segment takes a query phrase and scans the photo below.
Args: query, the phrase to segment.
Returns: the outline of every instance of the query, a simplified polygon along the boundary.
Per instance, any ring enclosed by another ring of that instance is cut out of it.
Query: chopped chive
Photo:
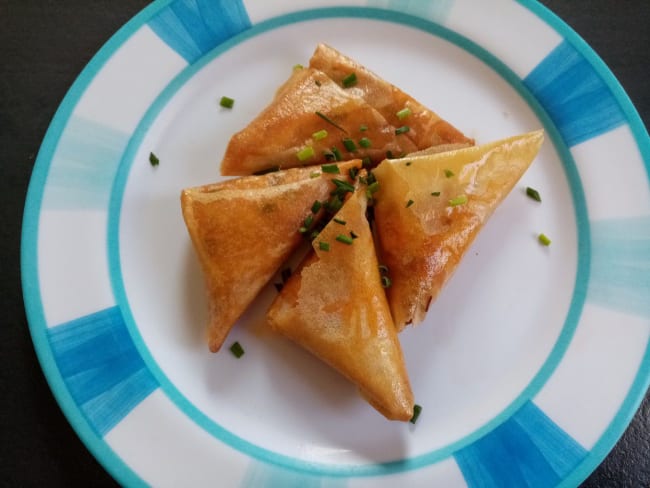
[[[356,85],[357,81],[358,81],[357,78],[356,73],[353,72],[346,76],[342,81],[342,85],[346,88],[352,87],[352,86]]]
[[[220,106],[226,108],[231,109],[234,105],[234,99],[231,98],[226,96],[222,96],[220,100]]]
[[[253,175],[259,176],[279,171],[280,170],[280,166],[279,165],[275,165],[265,169],[263,169],[253,173]]]
[[[412,161],[409,161],[404,164],[407,166],[407,167],[411,165],[412,163]]]
[[[398,135],[403,134],[409,132],[410,128],[410,127],[405,125],[400,127],[395,130],[395,134]]]
[[[372,199],[374,194],[379,190],[379,182],[376,181],[370,184],[369,184],[366,190],[366,194],[367,198]]]
[[[538,237],[538,241],[543,245],[545,246],[549,246],[551,243],[551,241],[545,234],[541,233]]]
[[[347,134],[349,132],[342,127],[336,123],[331,119],[322,113],[323,112],[316,111],[315,114],[333,126]]]
[[[414,204],[414,201],[411,199],[410,198],[406,204],[406,208],[407,208]]]
[[[342,234],[338,234],[336,238],[337,241],[350,245],[353,243],[353,239],[350,237]]]
[[[304,67],[303,65],[298,63],[293,66],[293,70],[295,71],[304,69]]]
[[[449,205],[452,206],[456,206],[461,205],[467,203],[467,197],[464,195],[460,195],[456,197],[449,200]]]
[[[350,237],[353,239],[357,239],[359,237],[354,231],[350,231]]]
[[[371,140],[366,137],[364,137],[359,140],[359,145],[364,148],[370,148],[371,146]]]
[[[410,108],[407,107],[401,110],[396,113],[397,117],[401,120],[409,116],[413,112],[411,112]]]
[[[305,226],[301,226],[299,229],[299,233],[301,234],[305,234],[309,231],[308,230]]]
[[[313,230],[310,235],[310,239],[313,241],[319,234],[320,232],[317,230]]]
[[[323,129],[318,131],[317,131],[312,134],[312,138],[315,140],[321,140],[327,137],[329,135],[328,134],[327,130]]]
[[[368,126],[364,124],[362,124],[361,126],[360,124],[359,131],[364,132],[368,130]]]
[[[444,171],[445,177],[449,178],[453,176],[454,176],[454,172],[448,169],[444,169]]]
[[[328,165],[323,165],[322,164],[321,169],[324,173],[335,174],[340,174],[340,170],[337,164],[330,164]]]
[[[323,150],[323,154],[325,158],[326,161],[331,162],[336,161],[336,157],[334,153],[329,150]]]
[[[306,218],[304,222],[304,226],[308,228],[313,224],[313,220],[314,218],[312,214],[309,214]]]
[[[441,192],[439,191],[434,191],[436,192],[432,192],[431,195],[434,196],[440,196]]]
[[[155,167],[159,165],[159,158],[152,152],[150,152],[149,159],[149,161],[152,167]]]
[[[349,175],[350,179],[355,180],[358,175],[359,170],[355,167],[351,167],[349,171]]]
[[[381,264],[377,266],[379,267],[378,268],[380,272],[380,273],[384,274],[389,272],[389,268],[385,265]]]
[[[315,200],[311,208],[311,212],[314,214],[318,213],[320,210],[322,206],[322,205],[321,201],[317,200]]]
[[[319,242],[319,249],[323,251],[330,251],[330,244],[326,242],[320,241]]]
[[[318,178],[321,174],[322,173],[315,171],[317,172],[311,172],[310,174],[310,178]]]
[[[336,147],[332,147],[331,151],[334,156],[336,161],[342,161],[343,158],[341,153],[339,149]]]
[[[334,217],[333,220],[334,222],[339,224],[342,225],[346,225],[346,221],[336,217]]]
[[[345,192],[354,192],[354,186],[347,182],[347,181],[336,179],[332,179],[332,181],[337,188],[337,189],[341,190]]]
[[[343,203],[342,199],[337,195],[333,195],[325,204],[325,207],[328,212],[332,213],[336,213],[342,207]]]
[[[243,356],[245,352],[243,348],[239,343],[240,342],[235,342],[231,345],[230,350],[232,353],[236,358],[240,358]]]
[[[541,202],[541,198],[539,192],[531,187],[527,187],[526,190],[526,194],[532,199],[538,202]]]
[[[274,285],[278,293],[282,291],[284,285],[281,283],[274,283]]]
[[[420,405],[416,404],[414,406],[413,415],[411,419],[410,420],[411,423],[415,424],[422,410],[422,408]]]
[[[381,277],[381,283],[383,288],[388,288],[392,285],[392,281],[391,280],[388,276],[384,275],[382,276]]]
[[[315,153],[314,154],[314,150],[312,146],[307,146],[298,151],[296,155],[299,161],[305,161],[313,157]]]
[[[352,152],[356,150],[357,149],[356,145],[352,139],[348,138],[345,138],[341,141],[348,152]]]

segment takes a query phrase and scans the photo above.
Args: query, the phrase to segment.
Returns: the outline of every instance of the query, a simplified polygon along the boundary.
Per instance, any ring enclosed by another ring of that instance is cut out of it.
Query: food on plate
[[[336,369],[356,385],[364,398],[388,419],[408,421],[413,415],[414,401],[400,345],[381,283],[379,267],[366,214],[366,188],[362,185],[347,200],[336,216],[336,220],[331,220],[312,242],[313,251],[287,281],[268,311],[267,316],[270,327],[303,347]]]
[[[369,157],[374,160],[382,160],[388,151],[399,154],[416,150],[416,146],[408,139],[395,134],[396,128],[389,124],[379,112],[360,98],[351,95],[320,71],[305,68],[294,70],[289,80],[278,90],[272,103],[266,108],[245,128],[232,136],[222,161],[221,172],[225,175],[246,175],[274,168],[280,169],[308,165],[322,164],[334,160]]]
[[[357,62],[325,44],[319,44],[310,60],[309,66],[323,72],[333,80],[349,85],[347,89],[349,93],[362,99],[381,113],[390,124],[398,128],[408,128],[404,135],[410,139],[418,149],[422,149],[443,144],[463,143],[473,145],[473,140],[467,137],[445,120],[397,87],[384,80]],[[353,74],[354,78],[346,83],[345,79],[349,80]]]
[[[299,168],[260,176],[253,176],[182,190],[181,205],[184,219],[203,272],[209,305],[208,324],[208,343],[211,351],[218,351],[233,325],[276,271],[299,245],[302,239],[299,230],[310,215],[314,224],[323,216],[323,210],[314,214],[310,210],[315,200],[327,200],[333,188],[332,179],[346,179],[350,169],[361,167],[360,159],[329,166],[337,172],[327,172],[318,167]]]
[[[373,172],[379,184],[374,209],[375,222],[380,258],[390,271],[391,286],[386,291],[396,328],[400,332],[407,324],[417,324],[423,320],[429,307],[458,265],[463,255],[494,210],[507,195],[529,166],[537,154],[543,141],[542,130],[482,145],[430,155],[383,161]]]
[[[359,64],[330,47],[321,44],[316,49],[308,68],[294,69],[290,78],[278,89],[272,102],[246,127],[231,137],[222,161],[221,170],[222,175],[248,175],[271,169],[282,169],[307,165],[313,165],[353,158],[367,158],[375,165],[389,155],[398,156],[439,145],[456,144],[472,145],[473,141],[433,112],[396,87],[385,81]]]

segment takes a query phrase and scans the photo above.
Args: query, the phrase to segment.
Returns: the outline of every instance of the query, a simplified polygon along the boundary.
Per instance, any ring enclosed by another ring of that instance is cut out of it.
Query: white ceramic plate
[[[34,342],[48,380],[62,408],[86,445],[117,480],[126,485],[187,486],[515,486],[577,485],[596,467],[626,428],[650,381],[650,197],[648,173],[650,142],[638,115],[610,72],[577,35],[536,2],[503,0],[499,2],[358,0],[331,8],[325,0],[295,2],[173,0],[156,2],[123,27],[92,60],[70,90],[55,117],[38,156],[26,204],[22,253],[25,300]],[[407,91],[481,143],[543,126],[548,138],[537,160],[489,222],[422,325],[400,335],[414,391],[423,411],[416,425],[388,422],[370,408],[340,376],[286,341],[262,331],[263,313],[276,291],[269,285],[231,334],[226,345],[238,339],[247,352],[239,361],[227,351],[210,355],[202,339],[205,308],[200,273],[180,214],[179,191],[185,187],[219,180],[219,162],[228,139],[266,105],[295,63],[306,63],[317,42],[328,42]],[[543,198],[541,205],[524,196],[525,186],[537,187]],[[218,107],[222,94],[237,100],[232,111]],[[539,231],[553,239],[548,249],[536,243]],[[150,151],[161,159],[158,168],[148,164]]]

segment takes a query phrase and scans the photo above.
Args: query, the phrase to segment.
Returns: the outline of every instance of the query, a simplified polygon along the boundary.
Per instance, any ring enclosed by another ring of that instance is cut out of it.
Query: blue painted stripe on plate
[[[107,309],[82,317],[49,329],[49,339],[57,366],[73,398],[97,434],[103,436],[109,431],[146,397],[157,388],[158,384],[138,353],[130,336],[119,307],[112,307]]]
[[[631,313],[650,318],[650,215],[631,218],[599,220],[591,223],[593,248],[592,246],[591,280],[588,289],[587,300],[594,303],[627,313]]]
[[[542,487],[555,486],[588,455],[587,451],[559,427],[541,410],[529,400],[510,418],[487,435],[455,453],[454,456],[469,487],[501,488],[510,487]]]
[[[420,0],[368,0],[367,5],[371,7],[388,9],[412,15],[439,23],[444,24],[455,0],[437,0],[434,2],[424,2]]]
[[[568,145],[573,146],[620,126],[625,122],[625,115],[616,99],[596,70],[584,56],[566,40],[557,47],[525,78],[524,83],[538,99],[554,121]]]
[[[159,37],[180,55],[190,64],[224,41],[249,28],[251,24],[249,17],[241,0],[174,0],[149,21],[149,25]]]
[[[47,209],[72,209],[77,208],[106,209],[114,177],[130,137],[129,135],[96,122],[79,117],[72,116],[64,129],[53,157],[43,195],[43,207]]]

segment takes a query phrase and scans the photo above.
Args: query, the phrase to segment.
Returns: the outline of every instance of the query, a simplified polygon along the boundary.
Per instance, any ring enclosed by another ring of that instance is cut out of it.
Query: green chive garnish
[[[318,213],[320,210],[322,206],[322,204],[319,200],[315,200],[311,208],[311,212],[314,214]]]
[[[401,110],[396,113],[397,117],[401,120],[409,116],[413,112],[411,112],[410,108],[407,107]]]
[[[324,173],[335,174],[340,174],[340,170],[337,164],[330,164],[328,165],[323,165],[322,164],[321,169]]]
[[[342,234],[338,234],[336,238],[337,241],[350,245],[353,243],[353,239],[350,237]]]
[[[410,420],[411,423],[415,424],[422,410],[422,407],[420,406],[421,405],[415,404],[412,418]]]
[[[395,134],[398,135],[403,134],[409,132],[410,128],[410,127],[405,125],[405,126],[400,127],[395,130]]]
[[[541,198],[539,192],[531,187],[527,187],[526,190],[526,194],[532,199],[538,202],[541,202]]]
[[[339,224],[342,225],[346,225],[346,221],[343,220],[339,218],[334,217],[333,220],[334,222]]]
[[[343,158],[341,153],[339,149],[336,147],[332,147],[331,151],[334,156],[336,161],[342,161]]]
[[[407,208],[414,204],[414,201],[410,199],[409,199],[407,203],[406,204],[406,208]]]
[[[349,175],[350,179],[355,180],[358,175],[359,170],[355,167],[351,167],[349,171]]]
[[[322,130],[312,133],[312,138],[315,140],[321,140],[327,137],[329,135],[328,134],[327,130],[323,129]]]
[[[311,232],[310,236],[310,240],[312,240],[312,241],[318,236],[320,232],[317,230],[315,230]]]
[[[322,113],[316,110],[315,114],[333,126],[347,134],[347,130],[346,130],[331,119]]]
[[[314,154],[314,150],[312,146],[307,146],[298,151],[296,155],[299,161],[305,161],[313,157],[315,153]]]
[[[337,195],[333,195],[325,204],[325,207],[328,212],[332,213],[336,213],[342,207],[343,203],[342,199]]]
[[[392,281],[391,280],[388,276],[384,275],[382,276],[381,277],[381,283],[383,288],[388,288],[392,285]]]
[[[439,191],[434,191],[436,192],[432,192],[431,195],[434,196],[440,196],[441,192]]]
[[[307,216],[304,222],[304,226],[308,228],[311,227],[311,226],[313,222],[313,215],[311,214]]]
[[[454,172],[448,169],[444,169],[444,173],[447,178],[454,176]]]
[[[364,132],[368,130],[368,126],[364,124],[362,124],[361,126],[360,124],[359,131]]]
[[[230,350],[232,353],[236,358],[240,358],[243,356],[245,352],[243,348],[239,343],[240,342],[235,342],[231,345]]]
[[[345,77],[342,81],[342,85],[346,88],[352,87],[352,86],[356,85],[357,81],[357,77],[355,73],[353,72]]]
[[[293,66],[293,70],[295,70],[293,71],[300,70],[304,69],[304,66],[301,64],[296,64]]]
[[[354,186],[347,182],[347,181],[336,179],[332,179],[332,181],[337,188],[337,189],[341,190],[345,192],[354,192]]]
[[[384,274],[389,272],[389,268],[385,265],[381,264],[377,266],[379,267],[378,268],[380,272],[380,273]]]
[[[367,189],[367,190],[371,195],[375,193],[379,190],[379,182],[375,181],[369,185]]]
[[[359,145],[364,148],[370,148],[371,146],[371,141],[366,137],[364,137],[359,140]]]
[[[538,241],[543,245],[545,246],[549,246],[551,243],[551,241],[545,234],[541,233],[538,237]]]
[[[152,167],[155,167],[159,165],[159,158],[152,152],[150,152],[149,159],[149,161]]]
[[[352,152],[356,150],[356,145],[353,140],[349,138],[346,138],[341,141],[348,152]]]
[[[311,172],[310,174],[310,178],[317,178],[322,174],[319,172]]]
[[[231,98],[226,96],[222,96],[220,100],[220,106],[226,108],[230,109],[233,107],[234,103],[234,99]]]
[[[319,249],[322,251],[330,251],[330,247],[329,243],[321,241],[319,241]]]
[[[449,200],[449,205],[452,206],[456,206],[461,205],[467,203],[467,197],[464,195],[460,195],[456,197]]]

